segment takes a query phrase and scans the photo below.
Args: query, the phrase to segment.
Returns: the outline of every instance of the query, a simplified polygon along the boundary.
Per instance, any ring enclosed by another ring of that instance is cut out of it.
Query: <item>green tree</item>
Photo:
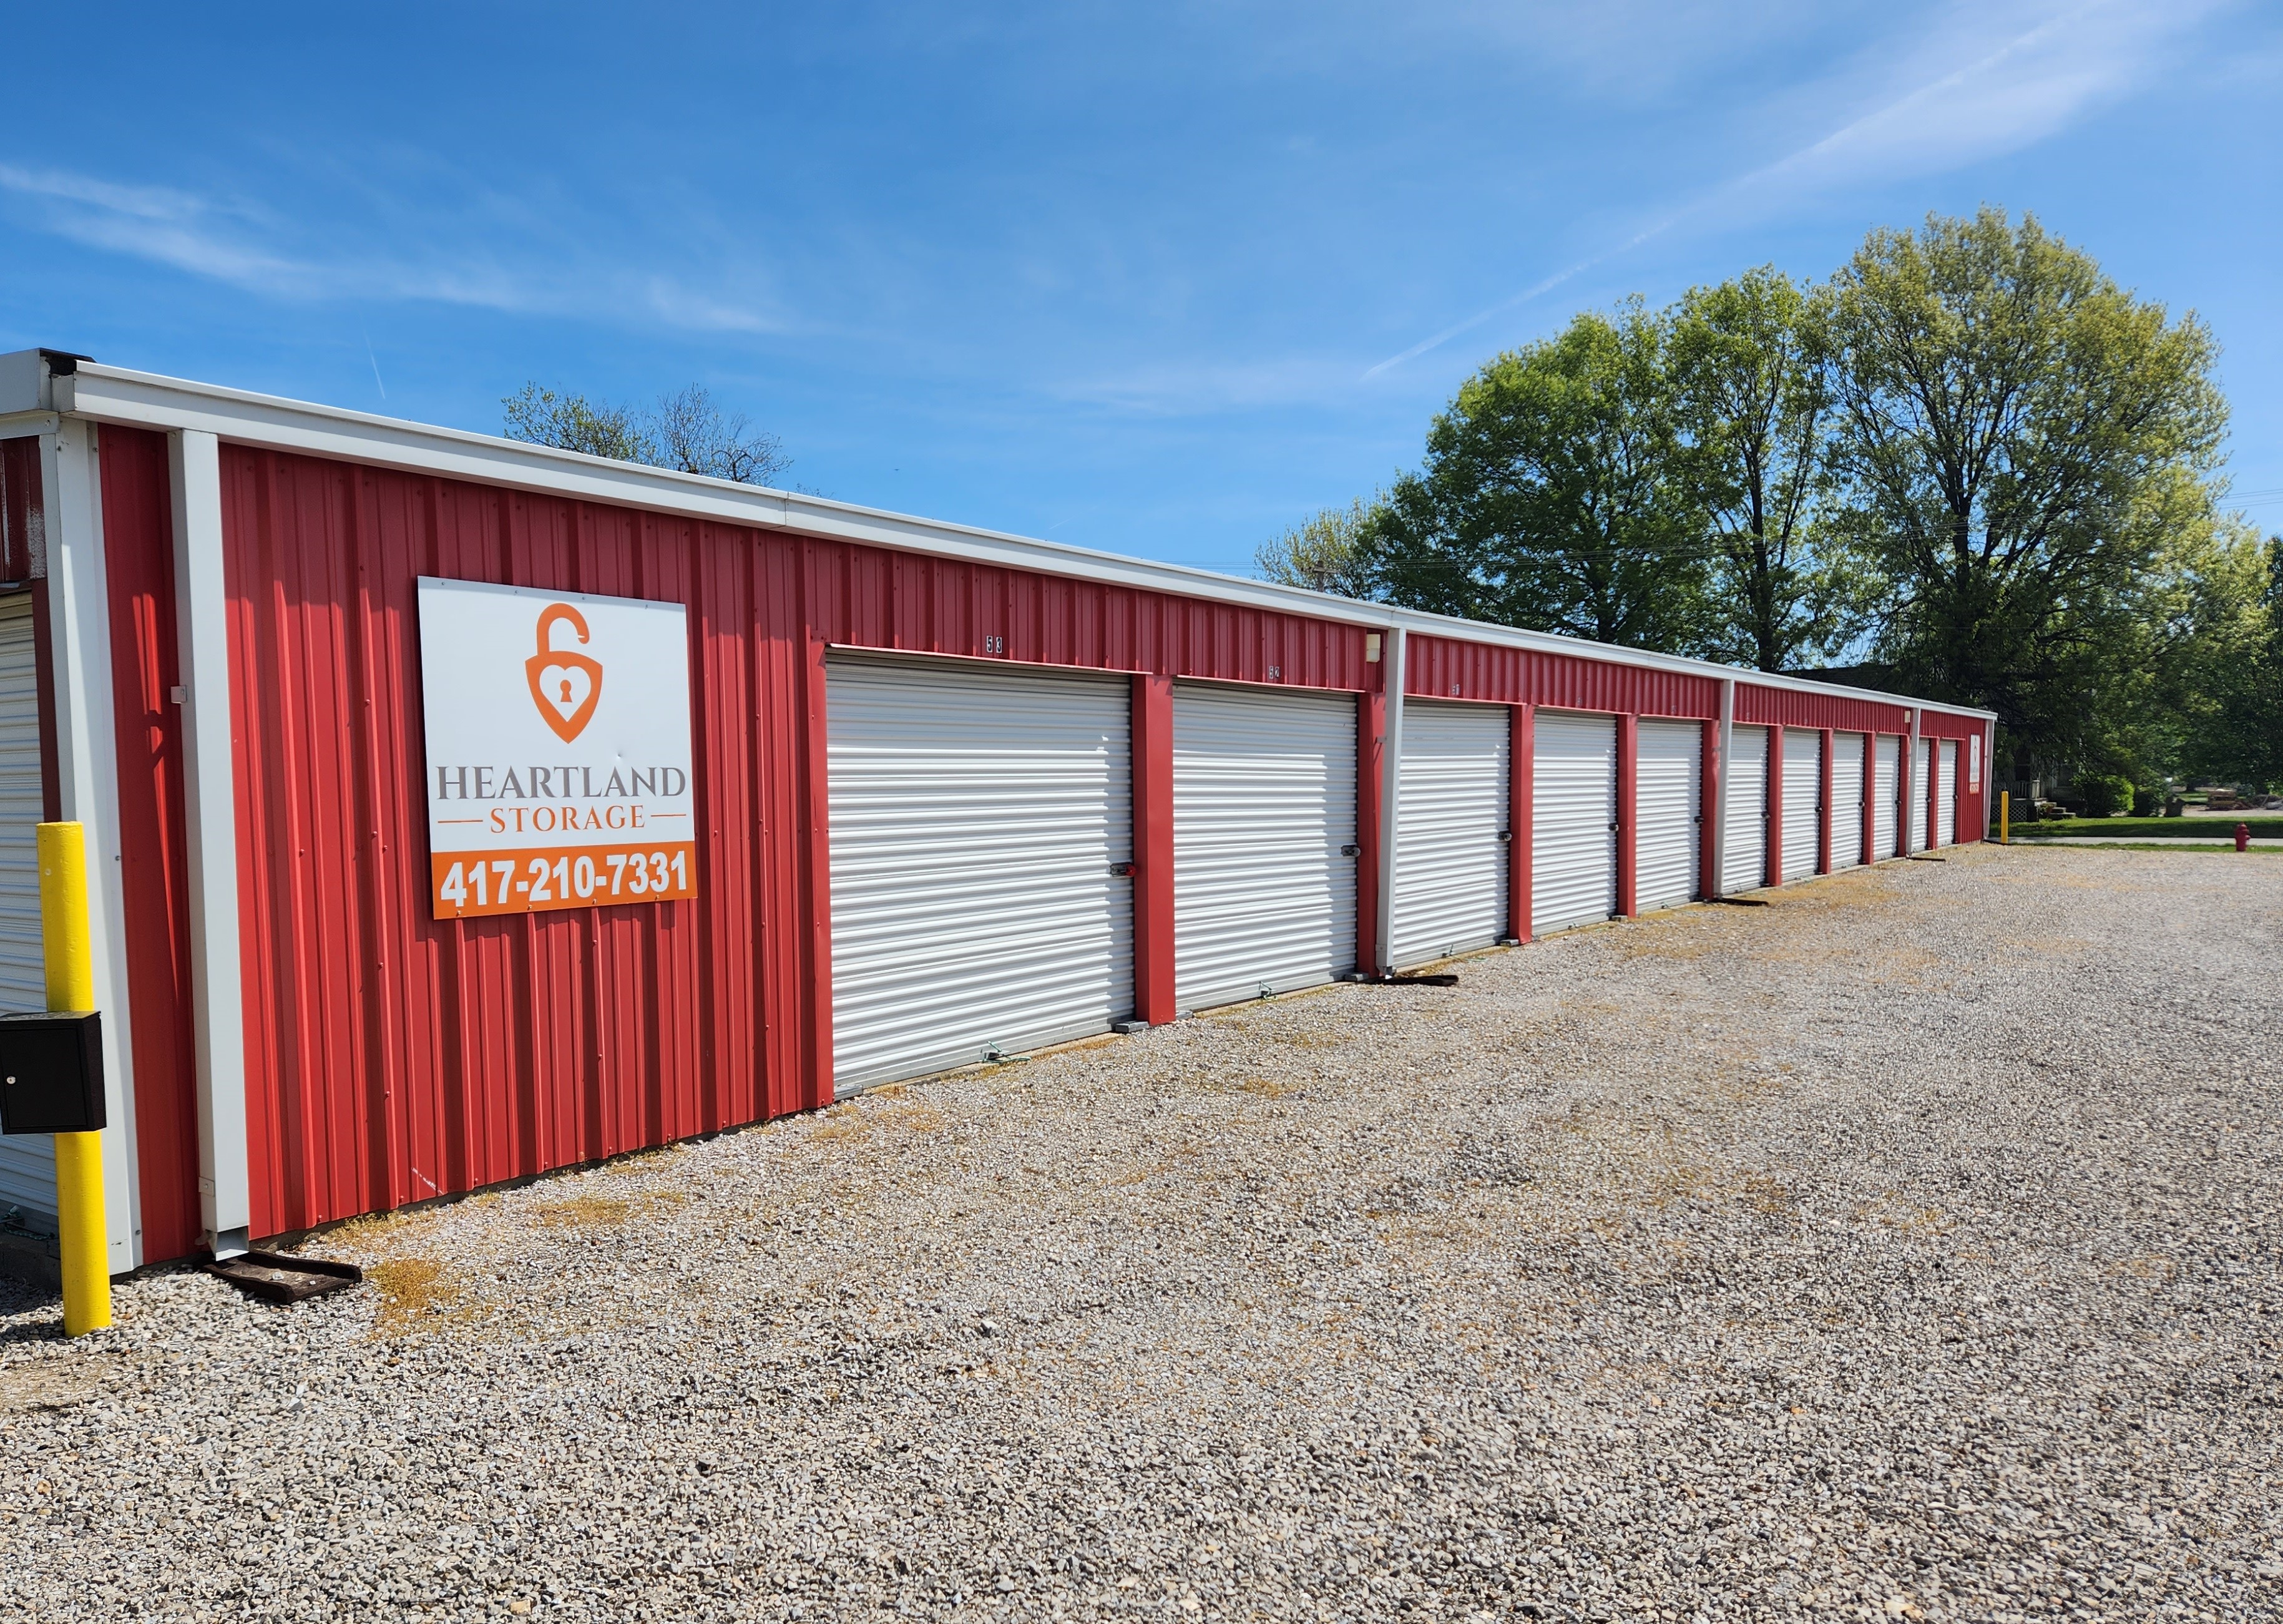
[[[573,392],[561,394],[529,382],[516,394],[503,399],[506,436],[526,442],[753,485],[772,484],[792,465],[777,437],[751,429],[744,416],[725,411],[701,386],[692,384],[643,410],[609,405]]]
[[[1705,564],[1701,525],[1679,457],[1680,444],[1665,372],[1665,329],[1636,299],[1610,316],[1581,314],[1559,336],[1497,356],[1466,383],[1430,427],[1422,469],[1398,480],[1368,528],[1369,558],[1377,594],[1406,605],[1634,647],[1689,652],[1706,645]]]
[[[1824,475],[1830,402],[1819,315],[1807,293],[1771,266],[1712,286],[1690,289],[1671,314],[1671,365],[1676,412],[1688,443],[1686,457],[1694,488],[1711,535],[1712,656],[1772,673],[1793,669],[1807,658],[1828,655],[1849,629],[1833,580],[1819,567],[1812,544]]]
[[[1259,546],[1255,554],[1256,568],[1261,578],[1313,590],[1353,597],[1368,597],[1374,593],[1368,556],[1368,537],[1385,498],[1376,492],[1371,499],[1358,499],[1346,508],[1328,508]]]
[[[2180,757],[2182,776],[2272,788],[2283,785],[2283,538],[2261,538],[2240,519],[2228,527],[2199,595],[2209,629],[2193,647],[2174,702],[2185,738]]]
[[[2113,662],[2131,639],[2137,595],[2170,539],[2212,523],[2206,482],[2225,431],[2227,410],[2212,377],[2216,348],[2204,325],[2121,291],[2087,255],[2047,235],[2031,217],[2014,226],[2002,211],[1986,207],[1971,220],[1930,217],[1918,232],[1876,230],[1835,278],[1828,297],[1838,465],[1847,482],[1846,534],[1856,570],[1884,592],[1876,645],[1902,681],[1931,697],[1982,704],[1998,712],[2009,741],[2038,761],[2075,761],[2097,744],[2123,682]]]
[[[637,419],[628,410],[591,401],[580,394],[558,394],[532,383],[503,401],[506,437],[531,443],[616,460],[649,463],[657,461],[652,443]]]

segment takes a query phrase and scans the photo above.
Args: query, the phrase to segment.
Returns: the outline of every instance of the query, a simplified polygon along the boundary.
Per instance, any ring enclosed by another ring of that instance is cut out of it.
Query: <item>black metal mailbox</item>
[[[48,1134],[100,1130],[106,1126],[99,1012],[0,1014],[0,1135]]]

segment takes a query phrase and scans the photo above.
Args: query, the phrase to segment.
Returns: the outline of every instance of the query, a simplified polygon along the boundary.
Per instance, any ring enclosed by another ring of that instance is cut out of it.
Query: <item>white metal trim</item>
[[[234,769],[218,441],[209,432],[187,430],[169,435],[178,652],[183,689],[183,789],[189,908],[191,995],[198,1096],[201,1220],[209,1250],[220,1257],[242,1247],[251,1218],[235,821]]]
[[[1383,635],[1383,671],[1385,696],[1377,860],[1377,912],[1375,923],[1375,969],[1384,974],[1394,964],[1395,895],[1398,876],[1396,829],[1399,805],[1406,652],[1405,629],[1396,625]]]
[[[660,511],[794,529],[808,534],[1305,615],[1375,629],[1391,627],[1480,644],[1576,655],[1607,662],[1734,681],[1737,668],[1337,597],[1312,591],[766,488],[605,459],[488,436],[81,361],[74,373],[52,379],[57,410],[97,419],[160,429],[199,429],[235,441]],[[1755,671],[1742,678],[1756,686],[1896,705],[1911,703],[1904,696]],[[1957,707],[1952,714],[1994,717],[1994,713]]]
[[[42,436],[51,650],[61,817],[85,825],[93,999],[104,1016],[107,1130],[103,1144],[110,1268],[116,1274],[138,1266],[144,1256],[134,1110],[134,1069],[121,873],[115,720],[100,494],[98,431],[89,424],[66,418],[53,436]]]

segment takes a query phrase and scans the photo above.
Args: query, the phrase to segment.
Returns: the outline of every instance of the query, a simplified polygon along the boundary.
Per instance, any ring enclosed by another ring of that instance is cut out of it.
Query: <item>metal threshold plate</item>
[[[322,1259],[300,1257],[257,1250],[206,1264],[205,1271],[230,1283],[249,1296],[269,1302],[289,1305],[311,1298],[349,1289],[362,1282],[362,1271],[355,1265]]]

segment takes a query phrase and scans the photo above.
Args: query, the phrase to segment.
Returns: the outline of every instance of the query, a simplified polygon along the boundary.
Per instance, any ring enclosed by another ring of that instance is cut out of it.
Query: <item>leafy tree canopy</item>
[[[1694,652],[1707,645],[1707,567],[1701,519],[1680,463],[1676,418],[1664,381],[1664,327],[1635,301],[1612,316],[1581,314],[1558,337],[1497,356],[1475,375],[1430,427],[1423,468],[1396,481],[1370,530],[1372,580],[1383,596],[1414,606],[1633,647]]]

